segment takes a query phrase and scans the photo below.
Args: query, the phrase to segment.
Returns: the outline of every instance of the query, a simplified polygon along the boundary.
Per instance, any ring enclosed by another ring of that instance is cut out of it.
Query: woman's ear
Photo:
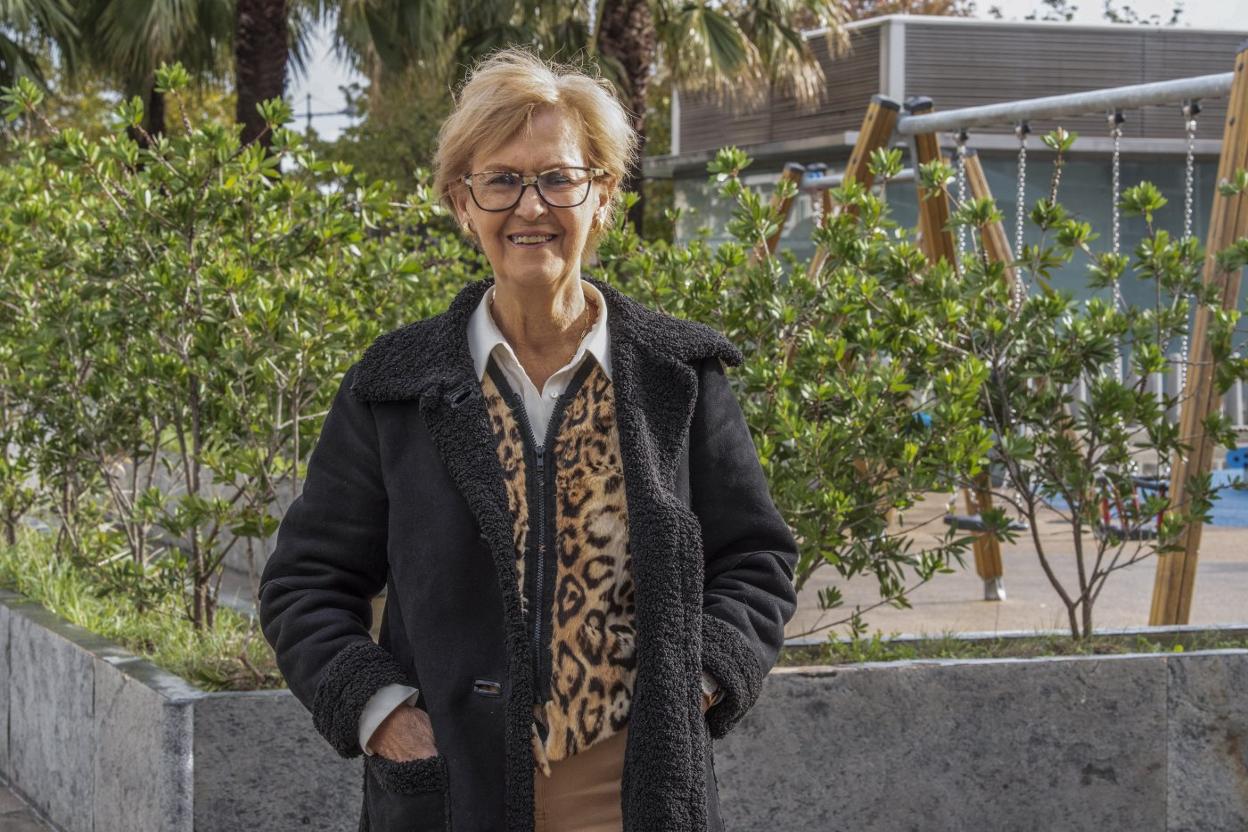
[[[466,207],[461,188],[454,188],[451,194],[451,201],[456,222],[462,226],[466,219]]]
[[[465,191],[462,187],[455,189],[452,194],[452,201],[456,220],[464,232],[471,235],[475,233],[468,211]]]
[[[609,204],[615,196],[620,184],[620,180],[613,176],[606,176],[601,181],[601,186],[598,191],[598,206],[599,210],[604,210]]]

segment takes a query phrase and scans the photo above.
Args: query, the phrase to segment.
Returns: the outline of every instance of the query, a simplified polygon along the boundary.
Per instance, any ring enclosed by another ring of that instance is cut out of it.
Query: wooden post
[[[1177,455],[1172,464],[1172,479],[1169,493],[1172,505],[1181,506],[1188,500],[1186,485],[1189,478],[1210,472],[1214,442],[1204,429],[1204,420],[1220,406],[1210,366],[1211,352],[1208,341],[1210,314],[1203,306],[1197,306],[1188,352],[1192,358],[1183,392],[1180,421],[1180,440],[1192,448],[1186,458]],[[1184,551],[1158,557],[1149,623],[1153,625],[1188,624],[1203,524],[1195,523],[1184,528],[1179,538]],[[1216,286],[1221,295],[1223,310],[1237,307],[1241,275],[1239,270],[1229,273],[1217,269],[1216,254],[1248,233],[1248,193],[1226,197],[1215,192],[1202,279],[1205,286]],[[1236,57],[1233,82],[1229,97],[1217,177],[1219,184],[1231,179],[1237,170],[1248,166],[1248,44],[1244,42]]]
[[[869,169],[870,156],[877,149],[884,147],[892,137],[900,109],[899,103],[884,96],[874,95],[869,104],[854,147],[845,169],[842,182],[853,179],[869,189],[875,178]],[[845,210],[852,210],[852,206],[843,206],[833,202],[830,190],[823,190],[821,223]],[[813,279],[821,272],[827,259],[827,251],[820,245],[816,250],[809,265],[807,275]],[[874,465],[863,459],[855,459],[853,465],[863,479],[871,475]],[[891,524],[896,512],[891,506],[886,509],[886,523]],[[883,475],[890,478],[896,472],[889,470]]]
[[[765,240],[766,254],[774,254],[790,214],[794,197],[781,198],[779,194],[780,185],[785,182],[792,182],[799,186],[805,169],[802,165],[795,163],[787,163],[782,172],[777,187],[777,192],[772,196],[771,206],[780,210],[780,221],[776,231]]]
[[[1017,279],[1008,237],[1000,221],[995,220],[980,227],[981,237],[987,257],[991,262],[1004,264],[1007,288],[1012,298]],[[999,541],[995,537],[985,536],[980,540],[976,552],[978,574],[986,581],[1003,578],[1004,572]],[[993,198],[977,153],[969,148],[964,154],[966,179],[970,193],[974,199]],[[979,514],[992,507],[989,473],[984,471],[975,479],[975,498]],[[971,499],[968,491],[967,502]]]
[[[960,268],[957,248],[953,235],[947,228],[950,212],[948,200],[942,195],[930,195],[918,177],[920,166],[941,158],[938,136],[932,133],[914,135],[914,165],[918,195],[920,243],[926,255],[934,262],[944,259],[956,270]],[[985,599],[1002,599],[1004,571],[999,542],[994,536],[979,532],[973,545],[977,573],[984,582]],[[981,515],[992,506],[990,474],[985,470],[974,479],[974,494],[968,489],[963,493],[968,513]],[[973,164],[978,177],[973,177],[968,155],[967,177],[974,197],[991,197],[986,180],[976,158]],[[910,98],[906,103],[906,109],[912,115],[929,112],[934,109],[930,98]],[[1004,231],[997,222],[1004,248],[996,247],[996,254],[1008,263],[1012,261]],[[991,235],[984,233],[985,241]]]
[[[929,191],[923,187],[920,175],[920,166],[941,158],[938,137],[933,133],[913,135],[914,165],[918,202],[920,244],[927,255],[934,263],[944,258],[955,270],[959,266],[955,241],[947,226],[950,214],[948,200],[938,195],[929,195]],[[930,98],[918,97],[906,100],[906,109],[912,116],[932,111],[934,107]]]
[[[1012,297],[1017,281],[1017,271],[1014,265],[1014,258],[1006,232],[1001,222],[997,220],[986,224],[980,227],[981,236],[987,257],[990,262],[1004,264],[1004,274],[1009,292]],[[971,195],[977,199],[991,198],[992,195],[976,151],[968,148],[965,153],[966,177]]]
[[[871,153],[886,146],[893,134],[900,109],[899,103],[882,95],[875,95],[871,99],[852,152],[845,169],[842,181],[854,180],[869,189],[873,184],[874,177],[869,168]],[[827,258],[827,253],[821,245],[815,251],[807,273],[812,279],[821,272]],[[822,197],[822,222],[842,211],[842,206],[833,203],[830,191],[824,190]]]
[[[844,179],[853,179],[869,188],[875,180],[869,169],[870,157],[874,151],[885,146],[892,137],[900,109],[899,103],[884,96],[874,95],[871,100],[863,120],[855,146],[847,163],[844,175]]]

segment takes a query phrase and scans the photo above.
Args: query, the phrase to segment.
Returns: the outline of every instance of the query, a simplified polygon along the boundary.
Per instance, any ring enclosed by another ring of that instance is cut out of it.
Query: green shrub
[[[233,546],[253,549],[277,529],[281,504],[294,497],[338,378],[379,333],[441,311],[464,282],[489,272],[481,255],[462,241],[425,184],[404,195],[319,159],[282,125],[290,113],[277,101],[262,106],[273,134],[272,153],[239,144],[235,127],[187,124],[142,151],[124,132],[142,119],[137,101],[122,106],[115,134],[98,142],[45,123],[46,140],[12,129],[14,164],[0,168],[0,507],[10,542],[24,516],[46,517],[55,529],[52,561],[140,613],[179,608],[198,633],[212,631],[223,560]],[[1154,369],[1164,346],[1184,331],[1191,302],[1213,303],[1198,285],[1199,245],[1150,231],[1132,264],[1140,278],[1157,282],[1157,307],[1124,311],[1095,298],[1082,304],[1047,287],[1045,270],[1082,252],[1089,256],[1091,287],[1105,287],[1132,263],[1091,250],[1092,230],[1065,213],[1054,192],[1031,212],[1046,237],[1018,258],[1035,290],[1020,303],[977,241],[960,263],[930,262],[875,194],[851,181],[833,192],[840,209],[817,228],[818,265],[758,252],[779,223],[777,212],[739,179],[749,157],[727,148],[710,164],[711,184],[735,205],[726,244],[643,242],[621,218],[588,270],[652,307],[710,324],[742,348],[747,361],[731,373],[776,502],[801,543],[797,588],[828,565],[845,581],[869,577],[879,586],[880,605],[909,606],[908,593],[962,561],[972,536],[907,523],[906,514],[923,496],[968,485],[989,469],[1004,481],[993,495],[1029,520],[1040,558],[1047,557],[1035,523],[1038,509],[1061,495],[1069,506],[1080,584],[1071,592],[1054,578],[1076,635],[1091,633],[1092,606],[1109,573],[1170,545],[1180,524],[1204,519],[1215,490],[1197,482],[1192,503],[1176,507],[1147,502],[1129,521],[1170,510],[1162,539],[1133,548],[1109,536],[1083,549],[1105,478],[1120,488],[1139,454],[1171,455],[1179,444],[1161,403],[1141,386],[1107,378],[1103,370],[1121,350],[1140,371]],[[1220,389],[1248,375],[1246,363],[1228,353],[1235,310],[1214,321],[1214,360]],[[39,119],[39,94],[22,83],[5,94],[6,117],[20,126]],[[952,223],[977,228],[996,214],[990,201],[956,205]],[[1158,198],[1146,183],[1124,194],[1124,208],[1148,216]],[[161,69],[160,83],[175,107],[186,76],[178,67]],[[925,185],[944,193],[953,173],[939,162],[920,171]],[[875,154],[871,168],[884,179],[900,170],[900,153]],[[1072,414],[1069,386],[1088,381],[1093,400]],[[1003,508],[985,516],[997,538],[1013,539]],[[815,627],[844,625],[860,636],[863,608]],[[819,606],[831,613],[844,599],[835,585],[819,592]],[[1219,440],[1233,438],[1214,420]]]
[[[259,145],[240,146],[237,126],[187,124],[141,149],[124,130],[143,121],[139,100],[121,106],[116,133],[98,141],[44,124],[44,138],[13,129],[15,163],[0,169],[0,392],[0,446],[5,448],[0,491],[7,540],[14,541],[18,518],[32,510],[43,512],[57,529],[57,550],[97,565],[101,581],[123,585],[141,607],[171,590],[186,593],[188,615],[198,628],[212,628],[222,561],[232,549],[252,548],[278,527],[274,506],[298,493],[307,459],[342,372],[379,333],[439,310],[466,279],[481,275],[482,258],[462,242],[425,186],[401,198],[390,186],[353,179],[348,168],[321,161],[280,125],[290,114],[280,100],[261,105],[274,136],[270,155]],[[40,119],[40,93],[24,82],[5,94],[6,117],[19,124]],[[187,81],[184,71],[164,67],[158,82],[175,106]]]
[[[743,348],[747,363],[734,373],[776,501],[797,531],[803,549],[796,573],[797,588],[827,564],[844,580],[874,574],[883,603],[908,607],[907,594],[961,560],[973,537],[905,525],[904,512],[926,493],[973,487],[985,471],[997,476],[996,504],[982,517],[997,540],[1016,540],[1006,509],[1026,519],[1038,558],[1067,611],[1072,637],[1092,635],[1094,604],[1110,574],[1150,556],[1180,550],[1179,533],[1190,524],[1207,522],[1216,493],[1207,474],[1190,479],[1182,505],[1156,495],[1133,504],[1133,478],[1144,459],[1171,460],[1187,449],[1166,412],[1184,402],[1148,390],[1148,376],[1164,368],[1166,350],[1186,333],[1195,304],[1211,308],[1210,357],[1217,395],[1248,375],[1248,362],[1229,348],[1239,309],[1222,310],[1219,291],[1200,282],[1204,253],[1198,241],[1174,239],[1151,220],[1165,198],[1147,181],[1122,193],[1122,211],[1144,217],[1148,228],[1132,259],[1090,247],[1096,235],[1057,201],[1060,172],[1076,136],[1059,129],[1044,139],[1056,153],[1050,192],[1029,214],[1043,234],[1010,264],[991,262],[982,240],[983,228],[1001,218],[991,200],[958,201],[947,191],[955,172],[943,161],[924,166],[919,177],[926,191],[952,200],[951,231],[967,228],[970,246],[957,263],[929,261],[905,229],[896,228],[880,199],[851,180],[832,192],[839,209],[817,225],[818,262],[766,254],[765,241],[779,226],[779,212],[738,177],[750,159],[737,149],[721,150],[709,167],[712,184],[735,205],[728,229],[736,240],[715,248],[698,239],[683,247],[642,244],[625,229],[607,239],[601,268],[653,305],[716,326]],[[1046,505],[1068,520],[1077,578],[1063,581],[1041,534],[1039,513]],[[1130,271],[1156,287],[1151,307],[1116,305],[1096,296]],[[1079,255],[1087,257],[1089,300],[1050,288],[1049,271]],[[1124,535],[1099,529],[1102,499],[1123,503]],[[1214,440],[1232,449],[1237,437],[1220,411],[1204,422]],[[877,151],[870,163],[884,180],[900,171],[901,151]],[[1216,255],[1224,271],[1242,268],[1247,239]],[[809,633],[847,622],[855,637],[864,631],[859,607],[846,618],[816,625]],[[1133,534],[1164,511],[1156,539],[1132,540]],[[838,607],[842,594],[834,586],[818,593],[822,610]],[[1016,267],[1032,290],[1016,294],[1007,278],[1007,266]],[[1076,406],[1072,390],[1081,383],[1088,386],[1089,400]],[[775,197],[792,196],[797,186],[784,182]],[[1221,199],[1236,196],[1235,182],[1221,187]],[[1116,355],[1132,373],[1115,374]]]

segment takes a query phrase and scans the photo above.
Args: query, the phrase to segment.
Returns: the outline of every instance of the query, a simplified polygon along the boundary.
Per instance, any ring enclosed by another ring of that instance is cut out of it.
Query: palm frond
[[[847,17],[838,0],[688,0],[679,5],[661,0],[656,5],[656,23],[660,36],[660,69],[666,80],[691,93],[711,95],[720,105],[756,107],[773,94],[792,95],[800,107],[813,108],[823,99],[826,80],[809,38],[801,29],[814,25],[825,29],[831,54],[841,54],[848,46]]]
[[[44,71],[37,54],[30,46],[52,44],[61,62],[72,67],[77,58],[78,29],[75,23],[72,0],[0,0],[0,85],[11,86],[19,76],[30,77],[41,86],[46,86]]]

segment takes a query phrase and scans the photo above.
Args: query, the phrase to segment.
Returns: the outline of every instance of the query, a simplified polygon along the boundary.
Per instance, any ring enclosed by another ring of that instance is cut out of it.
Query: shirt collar
[[[468,326],[468,341],[477,378],[483,380],[489,358],[495,349],[506,350],[519,365],[512,347],[498,328],[489,311],[489,303],[495,289],[496,284],[490,286],[478,303],[470,318]],[[599,311],[597,319],[579,346],[577,352],[570,363],[577,364],[585,351],[592,354],[610,381],[611,375],[607,321],[608,309],[606,301],[599,289],[583,279],[581,283],[583,291],[597,303]]]

